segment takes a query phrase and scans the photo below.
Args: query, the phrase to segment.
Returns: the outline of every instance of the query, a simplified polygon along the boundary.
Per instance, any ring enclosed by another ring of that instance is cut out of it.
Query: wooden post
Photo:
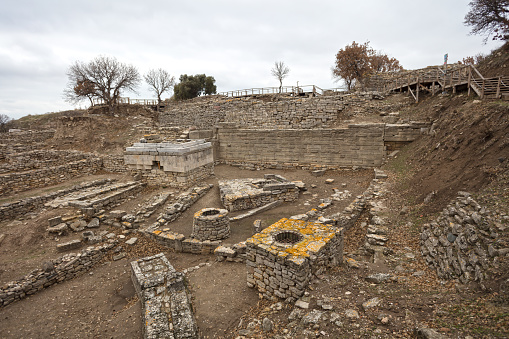
[[[470,65],[469,64],[468,79],[468,85],[467,83],[468,88],[468,92],[467,96],[470,96],[471,94],[471,77],[472,69]]]
[[[483,78],[482,84],[481,95],[481,99],[484,99],[485,85],[485,79]]]
[[[500,90],[501,80],[501,76],[499,76],[497,86],[496,98],[498,99],[500,95]]]
[[[420,102],[419,101],[419,89],[420,91],[419,85],[420,87],[419,75],[417,76],[416,89],[416,103]]]
[[[432,84],[432,96],[436,95],[435,94],[435,81],[433,81]]]

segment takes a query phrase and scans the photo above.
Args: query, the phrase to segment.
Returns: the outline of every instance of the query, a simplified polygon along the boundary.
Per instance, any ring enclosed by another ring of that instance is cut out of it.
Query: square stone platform
[[[130,169],[149,170],[156,168],[166,172],[176,172],[181,173],[188,172],[196,168],[213,163],[213,159],[212,144],[201,139],[179,143],[134,143],[132,147],[127,147],[124,153],[124,159],[125,163]]]
[[[292,301],[302,296],[313,275],[319,274],[328,267],[332,267],[342,262],[343,252],[343,229],[322,224],[284,218],[246,240],[247,254],[246,262],[247,268],[247,283],[249,287],[256,287],[263,297],[272,300],[276,297]]]
[[[208,177],[213,174],[214,162],[212,144],[203,140],[195,140],[191,141],[168,143],[136,143],[131,147],[127,147],[124,153],[124,163],[133,174],[137,173],[141,174],[142,178],[150,185],[166,185],[172,187],[187,187]]]

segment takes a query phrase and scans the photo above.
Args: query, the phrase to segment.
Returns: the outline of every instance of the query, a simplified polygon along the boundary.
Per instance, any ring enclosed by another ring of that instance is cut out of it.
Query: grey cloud
[[[407,68],[416,68],[441,63],[444,53],[448,53],[455,62],[465,56],[489,51],[498,44],[481,45],[482,37],[468,36],[468,28],[463,26],[463,18],[468,9],[468,0],[447,1],[431,0],[419,4],[401,0],[365,0],[361,1],[327,0],[312,3],[302,0],[244,2],[236,0],[165,1],[161,0],[136,1],[72,0],[4,0],[0,13],[0,112],[16,117],[30,113],[41,113],[71,108],[60,98],[67,81],[65,73],[70,64],[77,60],[87,61],[99,55],[115,56],[121,62],[134,64],[143,73],[152,68],[166,68],[172,75],[204,73],[215,77],[218,91],[277,85],[277,81],[270,76],[270,69],[276,60],[283,60],[292,69],[284,84],[314,84],[324,88],[338,87],[331,77],[335,53],[341,48],[355,40],[359,42],[371,41],[371,45],[398,59]],[[144,84],[139,93],[140,97],[151,97]]]

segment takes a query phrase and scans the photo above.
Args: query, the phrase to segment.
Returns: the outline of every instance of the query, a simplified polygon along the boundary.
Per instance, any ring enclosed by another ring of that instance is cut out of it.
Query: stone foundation
[[[73,192],[82,190],[91,187],[100,186],[114,181],[110,179],[101,179],[94,181],[80,184],[69,188],[38,196],[30,197],[25,199],[17,200],[12,203],[7,203],[0,205],[0,220],[5,220],[12,219],[20,215],[26,214],[39,208],[49,201],[53,200]]]
[[[219,181],[219,185],[221,200],[223,204],[228,211],[235,211],[259,207],[278,200],[285,201],[294,201],[298,198],[299,190],[295,184],[278,175],[268,174],[262,179],[243,179],[225,180]]]
[[[72,253],[65,255],[60,258],[44,263],[43,267],[35,270],[26,276],[16,281],[10,282],[0,289],[0,307],[5,306],[15,301],[22,299],[56,283],[72,279],[81,273],[87,271],[104,257],[107,252],[116,245],[115,242],[95,247],[89,247],[78,254]]]
[[[127,147],[123,157],[126,165],[133,174],[137,173],[141,174],[142,178],[151,185],[163,185],[171,187],[187,187],[213,174],[213,153],[211,143],[203,140],[196,140],[192,141],[169,143],[136,143],[131,147]]]
[[[328,267],[332,267],[342,262],[343,244],[343,229],[321,224],[283,218],[279,221],[253,236],[246,241],[246,251],[247,283],[249,287],[256,288],[264,298],[271,299],[280,298],[292,301],[302,296],[314,274],[319,274]]]
[[[208,164],[189,171],[184,173],[172,172],[166,172],[159,169],[155,169],[148,171],[132,171],[133,173],[140,173],[143,181],[147,182],[148,185],[153,186],[164,186],[178,188],[186,188],[203,180],[214,174],[214,168],[213,164]]]

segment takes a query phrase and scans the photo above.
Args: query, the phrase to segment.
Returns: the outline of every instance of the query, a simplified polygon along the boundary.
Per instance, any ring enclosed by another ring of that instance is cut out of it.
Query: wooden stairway
[[[481,99],[492,98],[497,99],[509,97],[509,77],[497,76],[499,77],[486,78],[472,65],[458,65],[450,66],[446,69],[442,67],[434,66],[412,71],[405,71],[392,74],[383,78],[374,79],[372,82],[376,86],[376,90],[394,92],[407,92],[412,95],[417,103],[419,100],[419,92],[426,91],[434,95],[451,88],[454,94],[458,90],[468,90],[468,96],[473,90]]]

